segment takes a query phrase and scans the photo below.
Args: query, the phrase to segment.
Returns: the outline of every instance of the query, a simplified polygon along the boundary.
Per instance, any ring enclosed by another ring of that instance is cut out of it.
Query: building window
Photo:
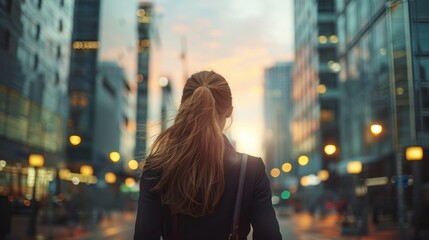
[[[321,73],[320,76],[320,83],[325,85],[328,89],[336,88],[337,86],[337,74],[335,73]]]
[[[429,88],[427,87],[422,87],[421,90],[421,105],[423,109],[428,110],[429,108]]]
[[[88,98],[86,93],[84,92],[78,91],[74,91],[70,93],[70,104],[75,107],[83,107],[87,106],[88,102]]]
[[[424,80],[429,81],[429,58],[422,58],[417,62],[419,62],[418,67],[419,78],[420,80]]]
[[[38,10],[39,9],[41,9],[42,5],[42,0],[38,0],[37,3]]]
[[[8,50],[9,46],[10,36],[10,31],[9,33],[8,29],[0,28],[0,49],[7,50]]]
[[[429,52],[429,23],[419,23],[418,26],[418,40],[419,50],[422,51]]]
[[[63,7],[64,7],[64,0],[60,0],[60,6]]]
[[[333,23],[319,23],[318,25],[319,31],[319,35],[323,35],[327,36],[336,35],[335,24]]]

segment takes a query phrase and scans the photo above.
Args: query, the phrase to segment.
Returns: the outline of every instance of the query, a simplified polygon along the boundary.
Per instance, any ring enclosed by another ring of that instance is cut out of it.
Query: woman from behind
[[[160,134],[153,144],[146,160],[140,182],[140,194],[136,219],[134,239],[169,239],[206,239],[227,240],[232,230],[233,215],[240,173],[240,163],[241,155],[237,153],[222,132],[227,118],[232,115],[232,95],[228,84],[222,76],[212,71],[202,71],[192,75],[187,81],[184,88],[179,110],[173,125]],[[247,164],[239,221],[238,239],[247,239],[252,224],[253,232],[253,239],[281,239],[278,223],[271,202],[271,190],[263,162],[260,158],[249,156]]]

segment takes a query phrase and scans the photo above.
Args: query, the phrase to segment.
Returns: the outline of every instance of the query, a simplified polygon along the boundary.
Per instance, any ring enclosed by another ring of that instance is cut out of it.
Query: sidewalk
[[[322,218],[318,217],[314,217],[309,214],[304,212],[296,214],[296,226],[298,231],[302,232],[306,232],[312,234],[313,236],[318,235],[322,238],[349,240],[357,239],[364,240],[395,240],[399,239],[398,235],[399,235],[398,231],[395,225],[380,227],[376,227],[369,219],[368,224],[368,235],[364,236],[343,236],[341,232],[341,224],[337,215],[338,214],[332,213],[328,214]]]
[[[56,239],[67,240],[72,240],[85,238],[85,237],[90,235],[94,232],[102,231],[109,228],[113,226],[119,227],[124,226],[128,227],[134,223],[135,217],[134,212],[121,212],[113,212],[106,216],[102,219],[96,224],[92,224],[93,227],[90,227],[91,224],[87,224],[85,227],[82,223],[75,226],[59,225],[56,224],[51,227],[51,226],[44,224],[39,224],[37,227],[37,234],[35,238],[30,238],[26,235],[27,231],[28,221],[29,220],[27,216],[13,216],[12,221],[12,225],[11,234],[5,239],[10,240],[34,240],[32,239],[41,240]]]

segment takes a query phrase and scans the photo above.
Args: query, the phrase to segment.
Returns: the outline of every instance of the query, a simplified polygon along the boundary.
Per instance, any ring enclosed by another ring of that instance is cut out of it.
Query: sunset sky
[[[156,16],[154,29],[158,32],[160,39],[159,43],[153,42],[152,51],[150,85],[150,123],[159,122],[160,108],[160,91],[157,80],[162,76],[167,76],[173,80],[174,98],[177,105],[180,101],[184,70],[180,57],[182,39],[186,39],[187,59],[187,69],[188,75],[200,70],[213,70],[224,76],[230,84],[232,90],[234,107],[233,122],[231,128],[232,137],[237,141],[237,149],[258,156],[263,156],[262,140],[263,130],[263,70],[278,61],[293,60],[293,0],[180,0],[153,0]],[[116,60],[126,69],[128,77],[132,78],[136,68],[135,41],[137,37],[136,26],[136,10],[139,1],[135,0],[118,1],[114,0],[104,0],[102,10],[102,23],[100,56],[102,60]]]

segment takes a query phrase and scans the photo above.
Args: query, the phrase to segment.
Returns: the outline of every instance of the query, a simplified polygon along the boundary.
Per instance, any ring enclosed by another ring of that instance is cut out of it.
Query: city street
[[[369,225],[369,235],[361,237],[357,236],[342,236],[340,227],[337,216],[334,213],[326,215],[323,220],[318,217],[313,217],[307,213],[303,212],[278,217],[279,222],[283,239],[302,240],[322,240],[326,239],[339,240],[353,240],[357,239],[368,240],[377,239],[390,240],[397,239],[397,231],[390,229],[376,230],[374,226]],[[134,231],[134,213],[130,212],[123,213],[115,212],[108,218],[103,219],[97,226],[92,229],[83,230],[80,226],[73,229],[66,226],[55,226],[52,230],[53,239],[77,240],[80,239],[103,239],[116,240],[132,239]],[[41,225],[39,228],[38,240],[48,239],[50,227]],[[24,232],[22,231],[13,231],[16,233],[10,239],[25,239]],[[248,239],[252,239],[250,233]]]

